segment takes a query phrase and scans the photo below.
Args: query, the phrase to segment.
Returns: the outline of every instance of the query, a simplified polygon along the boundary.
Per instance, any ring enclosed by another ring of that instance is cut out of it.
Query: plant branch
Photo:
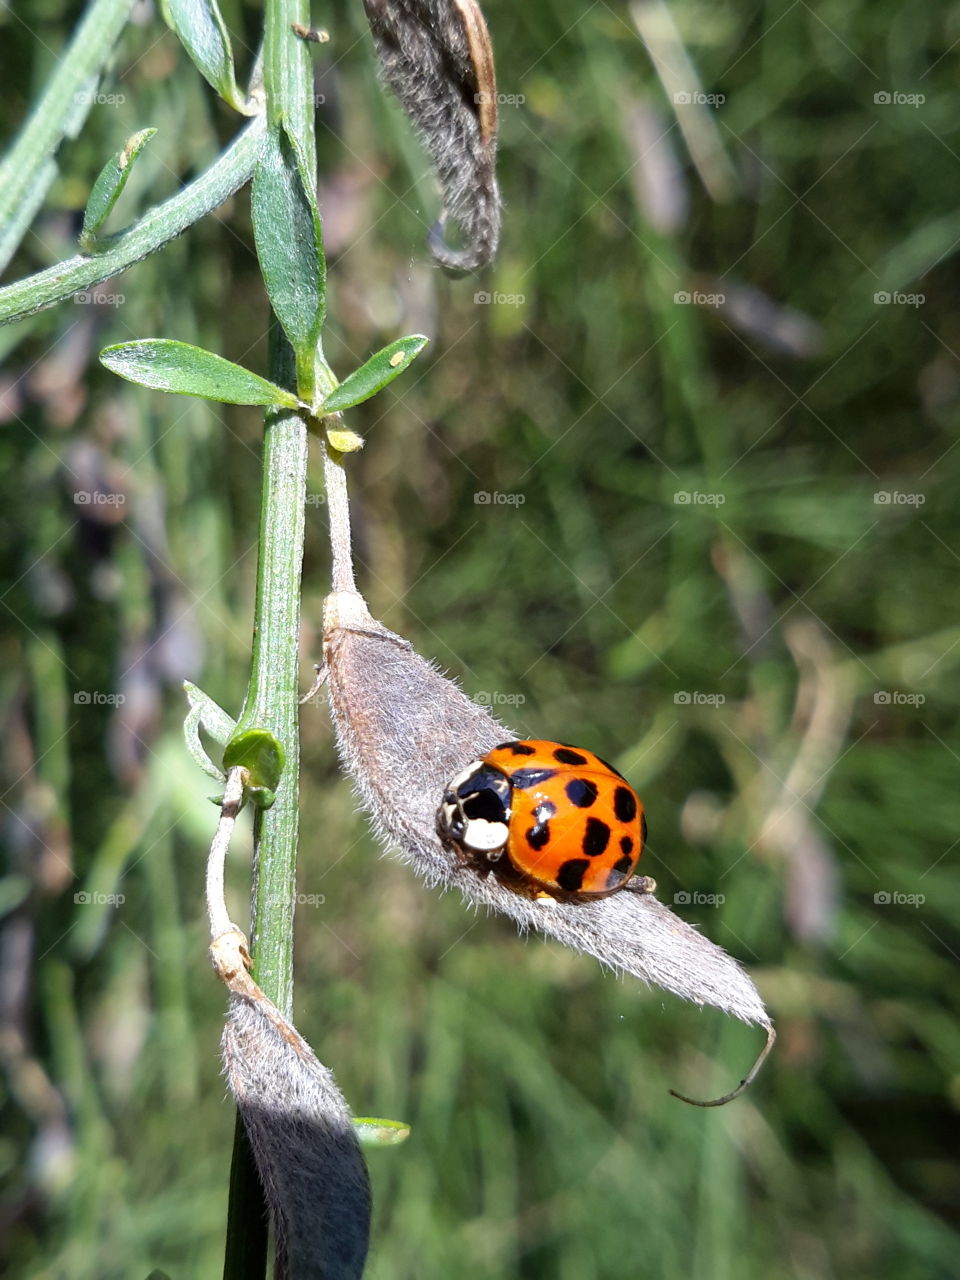
[[[115,42],[126,24],[134,0],[94,0],[65,52],[59,58],[45,90],[0,166],[0,271],[4,268],[17,247],[57,174],[53,157],[64,135],[75,136],[93,103],[99,73],[111,56]]]
[[[251,178],[265,130],[265,115],[258,115],[211,167],[176,195],[147,212],[143,217],[124,231],[103,240],[101,250],[95,254],[82,254],[0,289],[0,324],[13,322],[46,308],[119,273],[145,258],[216,208]]]
[[[292,1015],[293,918],[299,815],[299,742],[298,651],[307,467],[307,425],[300,413],[273,409],[267,413],[264,443],[258,567],[251,677],[239,727],[258,727],[274,735],[284,750],[285,766],[272,807],[259,812],[256,820],[251,948],[253,978],[288,1020]],[[263,68],[268,117],[275,122],[282,113],[313,183],[315,172],[311,62],[301,41],[292,34],[292,23],[309,23],[308,0],[266,0]],[[258,1228],[265,1218],[265,1203],[250,1145],[242,1126],[238,1125],[232,1162],[224,1280],[254,1280],[264,1274],[263,1240]],[[294,388],[296,373],[294,353],[276,321],[271,332],[270,376],[279,386]],[[290,235],[290,227],[276,226],[276,236]]]
[[[212,941],[234,928],[227,912],[224,891],[224,871],[226,855],[235,826],[237,814],[243,797],[244,778],[242,769],[236,768],[228,772],[221,808],[221,816],[208,856],[206,878],[206,900]]]

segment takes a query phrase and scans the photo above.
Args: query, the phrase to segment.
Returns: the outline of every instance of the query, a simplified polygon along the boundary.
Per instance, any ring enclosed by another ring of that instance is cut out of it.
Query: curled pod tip
[[[363,0],[374,39],[381,76],[397,98],[430,155],[443,193],[444,211],[428,235],[428,244],[434,259],[452,275],[461,275],[487,265],[496,254],[500,231],[500,197],[496,179],[497,97],[493,56],[488,30],[477,0]],[[460,249],[448,245],[445,231],[450,221],[458,226],[463,243]]]

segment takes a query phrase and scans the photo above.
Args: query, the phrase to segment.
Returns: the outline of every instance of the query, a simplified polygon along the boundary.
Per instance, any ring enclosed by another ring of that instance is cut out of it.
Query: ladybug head
[[[499,857],[507,843],[509,832],[511,785],[506,776],[499,770],[481,761],[476,761],[455,778],[446,789],[437,816],[437,830],[442,842],[469,857],[481,855],[492,861]]]

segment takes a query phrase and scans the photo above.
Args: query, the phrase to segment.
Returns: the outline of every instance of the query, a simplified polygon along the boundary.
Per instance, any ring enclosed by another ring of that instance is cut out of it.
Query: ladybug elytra
[[[644,809],[635,791],[616,769],[588,750],[550,741],[526,740],[503,743],[467,767],[447,786],[436,818],[441,842],[481,873],[493,870],[510,889],[530,896],[582,901],[605,897],[625,887],[633,875],[647,837]],[[654,882],[645,882],[648,893]]]

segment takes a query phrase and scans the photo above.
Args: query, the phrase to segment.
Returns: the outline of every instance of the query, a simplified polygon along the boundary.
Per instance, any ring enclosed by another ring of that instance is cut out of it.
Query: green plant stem
[[[265,729],[281,741],[286,762],[273,807],[258,813],[256,820],[251,950],[254,978],[286,1018],[292,1015],[293,914],[299,813],[298,653],[307,463],[307,428],[303,417],[291,411],[272,411],[267,414],[264,444],[259,553],[251,677],[240,725]],[[264,81],[269,119],[283,112],[314,182],[316,169],[312,100],[312,71],[308,54],[290,28],[294,22],[309,24],[307,0],[268,0],[265,13]],[[259,1280],[265,1271],[264,1200],[248,1143],[238,1123],[232,1162],[224,1280]],[[271,334],[270,376],[281,386],[294,388],[295,364],[292,349],[276,323]]]
[[[307,426],[298,414],[286,411],[268,415],[264,447],[259,564],[251,679],[240,725],[256,725],[274,735],[284,747],[285,765],[274,806],[260,815],[256,848],[252,948],[254,978],[286,1017],[292,1015],[292,930],[298,824],[298,648],[307,461]],[[273,339],[278,346],[282,340],[278,332]],[[282,372],[274,361],[273,374]]]
[[[152,209],[124,231],[103,240],[101,250],[94,255],[80,254],[43,271],[0,289],[0,324],[13,322],[46,308],[119,273],[145,258],[217,207],[251,178],[265,129],[265,114],[256,117],[212,166],[176,195]]]
[[[115,42],[126,23],[134,0],[94,0],[65,52],[61,56],[41,98],[0,166],[0,270],[7,265],[58,172],[53,157],[63,137],[77,133],[89,110],[98,81],[98,74],[111,56]]]
[[[315,111],[312,64],[306,42],[294,36],[291,28],[294,23],[310,27],[310,0],[267,0],[265,7],[265,28],[263,68],[264,84],[267,96],[267,114],[271,126],[283,117],[287,132],[296,141],[311,184],[316,185]]]

